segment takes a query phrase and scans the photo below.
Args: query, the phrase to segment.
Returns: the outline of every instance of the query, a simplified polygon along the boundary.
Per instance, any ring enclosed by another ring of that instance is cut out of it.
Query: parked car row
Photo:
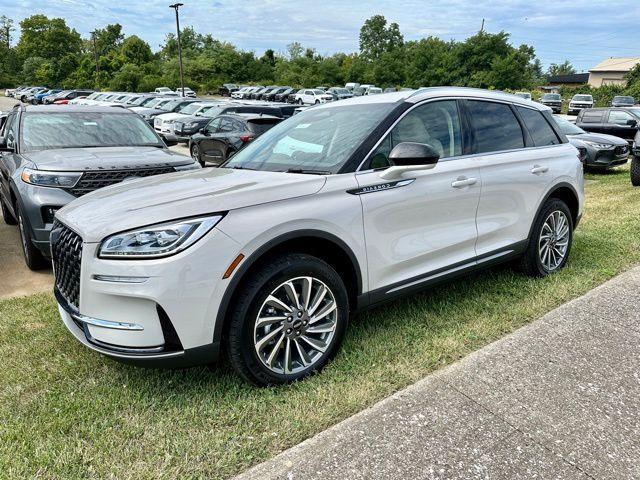
[[[362,85],[355,83],[348,83],[343,87],[334,86],[329,88],[321,86],[313,88],[295,88],[288,86],[238,86],[230,84],[225,84],[220,90],[220,94],[224,96],[229,96],[234,99],[243,100],[247,99],[291,103],[302,105],[312,105],[350,98],[354,96],[370,95],[394,92],[396,88],[388,88],[384,90],[373,85]]]

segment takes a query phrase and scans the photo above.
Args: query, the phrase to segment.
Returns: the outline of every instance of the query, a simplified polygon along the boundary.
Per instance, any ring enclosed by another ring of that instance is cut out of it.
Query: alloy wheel
[[[569,221],[565,213],[559,210],[555,210],[548,215],[542,226],[538,244],[538,253],[540,261],[544,269],[548,272],[552,272],[558,269],[564,261],[568,251],[570,232],[570,226]]]
[[[191,148],[191,155],[194,160],[199,162],[200,161],[199,156],[199,149],[197,145],[193,145]]]
[[[254,345],[255,351],[262,364],[271,371],[280,374],[295,374],[308,369],[319,361],[328,350],[334,337],[338,321],[338,310],[334,294],[325,283],[314,277],[306,276],[291,279],[277,286],[268,296],[261,306],[254,325]]]
[[[29,259],[29,249],[27,244],[28,240],[26,234],[23,216],[22,218],[22,213],[18,209],[18,224],[22,247],[25,258]]]

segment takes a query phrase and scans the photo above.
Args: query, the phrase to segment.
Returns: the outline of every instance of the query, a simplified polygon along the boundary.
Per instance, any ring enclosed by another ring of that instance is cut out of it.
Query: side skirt
[[[372,308],[379,305],[432,287],[466,275],[474,271],[488,268],[518,258],[527,249],[528,239],[507,247],[478,257],[417,276],[398,283],[386,286],[363,294],[358,300],[358,309]]]

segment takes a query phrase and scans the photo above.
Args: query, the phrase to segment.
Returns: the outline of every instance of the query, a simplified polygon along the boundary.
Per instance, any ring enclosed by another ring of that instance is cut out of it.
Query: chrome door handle
[[[546,173],[549,169],[549,168],[545,166],[535,165],[534,166],[531,170],[531,173],[534,174],[539,174]]]
[[[458,177],[457,181],[452,182],[451,186],[454,188],[462,188],[473,185],[477,182],[477,178]]]

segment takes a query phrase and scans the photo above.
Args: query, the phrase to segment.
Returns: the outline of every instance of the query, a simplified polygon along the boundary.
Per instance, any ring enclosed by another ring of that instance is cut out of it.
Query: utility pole
[[[99,86],[99,65],[97,48],[96,37],[96,33],[97,32],[93,31],[91,33],[92,37],[94,53],[95,63],[96,73],[96,77],[95,84],[97,90]]]
[[[177,35],[178,49],[179,60],[180,76],[180,81],[182,93],[182,97],[185,97],[184,90],[184,85],[183,66],[181,46],[180,32],[179,17],[179,7],[184,5],[181,3],[177,3],[169,6],[175,10],[176,20]]]
[[[480,31],[480,33],[483,33],[484,32],[484,28],[485,20],[483,17]]]

